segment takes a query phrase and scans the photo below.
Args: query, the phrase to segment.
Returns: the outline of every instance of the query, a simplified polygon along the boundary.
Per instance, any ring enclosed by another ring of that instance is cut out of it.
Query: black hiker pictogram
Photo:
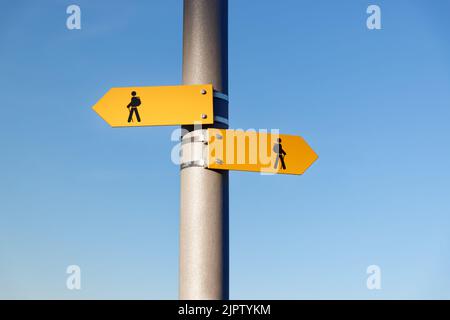
[[[285,157],[287,153],[283,150],[281,143],[281,139],[279,137],[277,140],[277,143],[274,144],[273,149],[276,155],[276,159],[274,167],[274,169],[278,169],[278,161],[280,160],[282,168],[284,171],[286,168],[284,157]]]
[[[129,113],[128,122],[131,122],[133,119],[133,113],[135,113],[137,121],[141,123],[141,119],[138,111],[138,107],[141,105],[141,101],[139,97],[136,96],[136,92],[132,90],[131,95],[132,97],[130,102],[127,106],[128,110],[129,108]]]

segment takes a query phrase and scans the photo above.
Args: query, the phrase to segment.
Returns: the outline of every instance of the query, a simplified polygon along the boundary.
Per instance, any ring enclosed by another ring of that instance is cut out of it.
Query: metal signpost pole
[[[180,216],[179,298],[184,300],[209,299],[229,299],[229,221],[228,170],[218,171],[205,168],[204,163],[200,160],[181,164]],[[214,123],[211,127],[228,128],[228,0],[184,0],[183,42],[183,84],[213,84],[214,92]],[[193,126],[183,126],[182,143],[193,144],[203,144],[206,125],[199,129]]]

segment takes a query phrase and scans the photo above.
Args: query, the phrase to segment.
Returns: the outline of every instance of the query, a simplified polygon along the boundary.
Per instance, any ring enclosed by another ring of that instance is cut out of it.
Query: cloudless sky
[[[256,173],[230,173],[230,299],[411,299],[450,298],[450,66],[450,2],[443,0],[352,1],[301,0],[229,0],[230,128],[279,129],[281,133],[302,135],[321,157],[303,176],[263,176]],[[171,162],[171,133],[177,127],[157,127],[112,129],[90,109],[110,87],[168,85],[181,84],[182,24],[182,0],[126,1],[53,1],[16,1],[3,3],[0,18],[0,298],[79,299],[115,298],[154,299],[177,299],[178,287],[179,167]],[[66,29],[66,6],[75,3],[81,7],[82,30]],[[382,30],[367,30],[367,8],[371,3],[381,6]],[[381,269],[381,290],[366,289],[366,267],[377,264]],[[68,265],[80,265],[82,290],[70,291],[66,287]]]

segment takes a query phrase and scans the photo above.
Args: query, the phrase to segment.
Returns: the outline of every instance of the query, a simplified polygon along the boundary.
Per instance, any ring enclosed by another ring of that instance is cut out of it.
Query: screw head
[[[223,162],[221,159],[216,159],[215,162],[220,165],[224,163]]]
[[[219,134],[216,134],[216,138],[219,140],[223,139],[221,138],[223,137]]]
[[[208,92],[204,89],[202,89],[201,92],[202,95],[204,95]]]
[[[206,114],[202,114],[201,117],[202,119],[206,119],[207,117],[207,115]]]

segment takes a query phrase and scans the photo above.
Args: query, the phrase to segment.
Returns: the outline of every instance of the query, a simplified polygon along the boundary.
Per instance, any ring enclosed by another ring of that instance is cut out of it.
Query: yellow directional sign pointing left
[[[147,87],[128,87],[112,88],[93,106],[93,110],[109,124],[114,127],[154,126],[169,125],[204,124],[211,124],[214,122],[213,105],[213,88],[211,84],[205,85],[191,85],[169,86]]]

